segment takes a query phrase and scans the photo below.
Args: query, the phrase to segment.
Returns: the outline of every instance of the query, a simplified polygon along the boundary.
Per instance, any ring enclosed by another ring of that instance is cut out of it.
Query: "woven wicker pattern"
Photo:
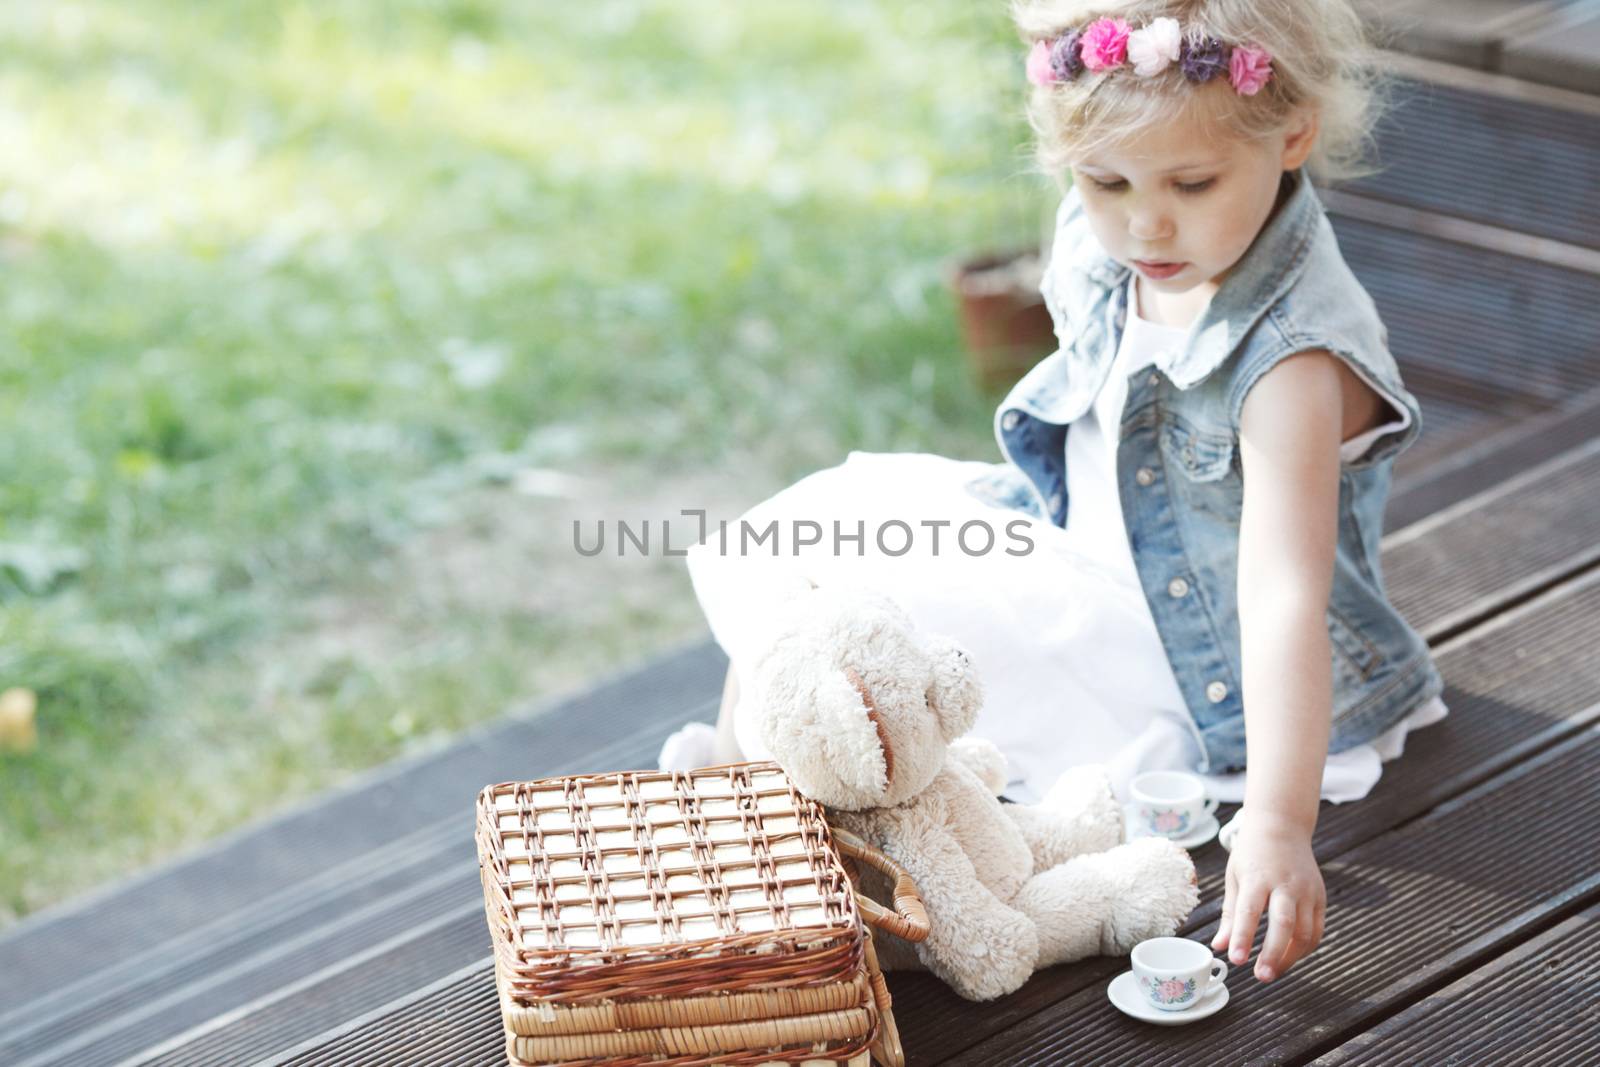
[[[880,995],[869,977],[861,911],[820,807],[799,793],[774,764],[738,764],[686,773],[632,772],[503,783],[487,787],[478,796],[476,836],[509,1057],[516,1063],[654,1064],[681,1067],[789,1062],[852,1063],[879,1037]]]

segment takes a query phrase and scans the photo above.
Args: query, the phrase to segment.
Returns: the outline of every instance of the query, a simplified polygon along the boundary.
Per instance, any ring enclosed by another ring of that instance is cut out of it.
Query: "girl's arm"
[[[1246,812],[1229,860],[1222,918],[1213,948],[1232,948],[1232,961],[1243,963],[1264,911],[1269,925],[1256,968],[1257,978],[1271,981],[1311,951],[1321,939],[1325,891],[1311,846],[1331,725],[1332,693],[1331,652],[1326,622],[1337,536],[1341,443],[1349,414],[1360,424],[1373,416],[1365,398],[1355,393],[1349,406],[1343,400],[1345,376],[1367,389],[1326,351],[1308,351],[1286,359],[1263,376],[1248,393],[1241,413],[1240,446],[1245,485],[1239,547],[1238,591],[1247,747]]]

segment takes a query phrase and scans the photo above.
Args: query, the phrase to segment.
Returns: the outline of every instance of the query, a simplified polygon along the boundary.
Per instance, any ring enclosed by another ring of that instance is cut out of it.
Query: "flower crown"
[[[1271,58],[1265,50],[1251,45],[1228,46],[1216,38],[1184,36],[1176,19],[1162,16],[1133,31],[1124,19],[1105,17],[1080,28],[1068,29],[1056,37],[1037,41],[1027,57],[1026,72],[1030,83],[1046,87],[1075,78],[1081,71],[1099,72],[1130,64],[1136,74],[1146,77],[1157,74],[1176,62],[1189,83],[1206,83],[1226,71],[1234,91],[1252,97],[1272,76]]]

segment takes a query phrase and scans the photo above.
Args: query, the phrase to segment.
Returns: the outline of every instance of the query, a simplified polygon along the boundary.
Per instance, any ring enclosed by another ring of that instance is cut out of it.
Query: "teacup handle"
[[[1203,810],[1205,814],[1214,814],[1217,809],[1219,803],[1217,799],[1212,797],[1205,797],[1202,803]]]
[[[1212,958],[1209,979],[1204,995],[1209,996],[1224,987],[1226,976],[1229,970],[1229,964],[1222,958]]]

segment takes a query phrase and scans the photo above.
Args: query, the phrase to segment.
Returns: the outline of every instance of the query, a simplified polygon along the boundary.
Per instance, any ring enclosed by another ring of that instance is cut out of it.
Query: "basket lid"
[[[775,763],[743,763],[686,772],[638,771],[502,783],[486,787],[478,797],[477,835],[481,871],[497,956],[510,981],[525,993],[547,996],[581,988],[584,996],[619,987],[605,976],[606,969],[623,968],[636,991],[645,975],[681,975],[681,961],[747,956],[771,982],[822,980],[823,957],[836,958],[825,980],[845,978],[860,961],[861,924],[852,886],[834,849],[822,807],[802,794]]]

